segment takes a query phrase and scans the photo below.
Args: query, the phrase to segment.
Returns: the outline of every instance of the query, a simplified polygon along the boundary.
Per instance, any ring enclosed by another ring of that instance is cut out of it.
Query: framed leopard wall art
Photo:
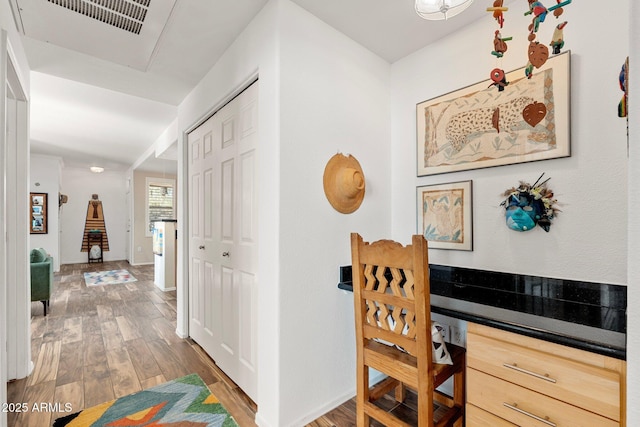
[[[422,176],[557,158],[570,156],[570,50],[551,58],[528,79],[523,68],[505,74],[506,85],[500,91],[489,79],[438,97],[417,104],[416,111],[417,137],[417,175]]]

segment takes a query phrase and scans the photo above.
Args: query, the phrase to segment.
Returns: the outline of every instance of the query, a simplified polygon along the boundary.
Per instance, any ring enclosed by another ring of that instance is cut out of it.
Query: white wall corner
[[[179,133],[178,126],[178,121],[177,116],[172,122],[165,130],[157,139],[154,144],[155,150],[155,157],[160,157],[172,146],[177,143]]]
[[[637,24],[640,20],[640,3],[633,0],[630,4],[630,13],[629,20],[630,24],[629,85],[629,104],[628,115],[629,135],[629,159],[627,187],[628,199],[628,237],[627,260],[628,291],[627,302],[627,391],[626,395],[627,421],[627,426],[635,426],[640,425],[640,357],[640,302],[640,217],[629,213],[637,212],[640,207],[640,193],[638,185],[640,177],[640,103],[632,101],[640,99],[640,74],[632,70],[640,70],[640,28]],[[625,59],[620,57],[621,63]]]

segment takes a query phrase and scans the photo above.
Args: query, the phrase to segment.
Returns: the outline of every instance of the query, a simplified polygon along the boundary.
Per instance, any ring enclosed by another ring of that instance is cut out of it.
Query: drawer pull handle
[[[508,364],[506,363],[502,365],[507,368],[515,370],[522,373],[530,375],[536,378],[544,380],[552,383],[556,383],[555,379],[551,378],[547,375],[543,375],[524,369],[519,367],[515,364]]]
[[[548,420],[548,418],[542,418],[540,417],[523,410],[517,407],[517,404],[511,405],[505,402],[504,401],[503,405],[508,408],[522,414],[532,418],[536,420],[552,427],[558,426],[554,423]]]

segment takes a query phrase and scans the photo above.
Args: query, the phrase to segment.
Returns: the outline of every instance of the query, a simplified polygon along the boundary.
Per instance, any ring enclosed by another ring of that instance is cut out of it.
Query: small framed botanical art
[[[495,70],[503,79],[497,87],[490,79],[420,103],[416,105],[417,145],[417,175],[422,176],[565,157],[570,155],[570,51],[551,57],[542,67],[527,77],[524,68],[506,73],[499,69]]]
[[[30,234],[48,234],[47,226],[48,204],[47,193],[30,193]]]
[[[464,250],[469,251],[473,250],[472,213],[472,180],[459,182],[421,186],[417,187],[417,232],[425,236],[430,248]]]

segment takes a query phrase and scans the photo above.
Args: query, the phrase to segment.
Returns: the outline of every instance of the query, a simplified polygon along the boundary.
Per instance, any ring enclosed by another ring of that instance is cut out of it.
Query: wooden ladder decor
[[[98,194],[93,194],[91,199],[88,203],[86,218],[81,248],[81,252],[88,252],[88,235],[91,230],[99,230],[102,234],[102,251],[109,251],[109,243],[104,218],[102,202],[98,198]]]

